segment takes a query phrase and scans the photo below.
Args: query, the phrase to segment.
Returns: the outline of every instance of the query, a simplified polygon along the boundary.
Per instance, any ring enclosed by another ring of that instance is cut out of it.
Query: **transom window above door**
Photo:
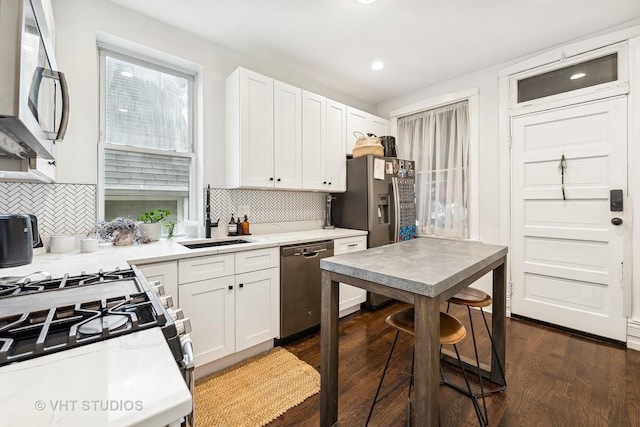
[[[554,108],[569,103],[583,102],[604,97],[609,97],[628,92],[629,83],[628,78],[628,46],[622,43],[603,48],[569,56],[555,54],[546,59],[549,63],[510,76],[511,107],[515,110],[521,110],[516,114],[523,114],[538,109]]]
[[[608,55],[540,74],[520,80],[518,82],[518,86],[517,90],[519,103],[601,84],[616,81],[618,78],[618,53]]]

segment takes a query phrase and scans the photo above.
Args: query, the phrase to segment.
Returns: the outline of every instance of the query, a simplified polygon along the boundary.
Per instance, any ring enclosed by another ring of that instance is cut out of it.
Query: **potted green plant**
[[[166,219],[170,214],[170,210],[158,209],[154,209],[144,213],[136,219],[141,222],[140,227],[145,234],[146,234],[150,241],[158,241],[160,237],[162,228],[162,221]]]
[[[165,225],[168,231],[167,239],[170,239],[174,237],[174,233],[175,223],[173,222],[167,222]]]
[[[144,243],[148,242],[148,239],[135,221],[129,218],[122,217],[118,217],[108,222],[103,221],[99,223],[96,228],[97,234],[101,240],[112,241],[114,245],[126,245],[135,242]]]

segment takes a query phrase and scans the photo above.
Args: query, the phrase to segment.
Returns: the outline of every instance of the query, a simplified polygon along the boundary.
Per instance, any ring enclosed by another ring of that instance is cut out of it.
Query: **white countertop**
[[[206,239],[175,238],[170,241],[163,239],[159,241],[146,244],[135,244],[124,246],[115,246],[109,243],[100,243],[98,252],[88,253],[82,253],[78,250],[62,254],[55,254],[47,253],[34,256],[32,263],[17,267],[4,268],[0,269],[0,277],[16,276],[21,277],[39,271],[46,271],[54,277],[59,277],[66,273],[76,275],[85,272],[96,272],[101,269],[105,271],[112,270],[116,268],[126,269],[133,265],[140,265],[200,256],[265,248],[307,242],[352,237],[366,235],[367,231],[337,228],[332,230],[319,229],[281,233]],[[213,240],[238,239],[250,240],[251,243],[240,244],[198,249],[189,249],[179,243],[202,242]],[[41,278],[36,276],[34,280]]]
[[[64,426],[160,426],[175,422],[191,412],[192,398],[159,327],[126,335],[4,366],[0,370],[0,421],[0,427],[11,426],[43,426],[47,425]]]

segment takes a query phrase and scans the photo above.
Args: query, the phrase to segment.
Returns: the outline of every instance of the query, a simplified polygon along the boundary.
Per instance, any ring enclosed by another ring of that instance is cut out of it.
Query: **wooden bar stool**
[[[476,414],[481,425],[485,425],[486,414],[483,416],[476,396],[473,395],[468,379],[456,345],[466,337],[466,330],[463,324],[453,316],[446,313],[440,312],[440,336],[439,340],[441,345],[452,345],[456,353],[460,368],[463,374],[467,388],[465,395],[470,396],[473,403]],[[393,313],[386,318],[386,323],[397,329],[391,349],[387,360],[368,415],[365,426],[369,424],[375,405],[378,401],[378,396],[396,344],[400,331],[410,334],[415,337],[414,316],[414,308],[410,307]],[[410,399],[413,382],[413,369],[415,361],[415,353],[412,361],[411,376],[407,401],[407,425],[410,426],[411,406]]]
[[[486,391],[482,387],[482,377],[479,372],[481,391],[479,392],[484,396],[504,391],[506,387],[506,380],[504,368],[498,356],[487,320],[483,308],[492,304],[492,299],[488,294],[481,290],[472,287],[468,287],[456,294],[448,300],[447,309],[449,313],[450,304],[455,304],[465,306],[468,312],[475,355],[476,365],[479,371],[480,367],[475,331],[472,317],[471,308],[479,308],[482,315],[485,326],[491,345],[492,356],[496,358],[504,386]],[[461,386],[448,382],[445,378],[446,383],[461,390]],[[480,394],[475,393],[476,397]]]

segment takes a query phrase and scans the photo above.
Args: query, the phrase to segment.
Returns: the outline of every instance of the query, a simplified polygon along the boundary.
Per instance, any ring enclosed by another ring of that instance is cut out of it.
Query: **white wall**
[[[501,205],[510,201],[500,199],[500,186],[508,185],[508,179],[501,179],[499,130],[499,84],[498,73],[509,66],[539,54],[533,53],[524,57],[488,68],[426,88],[420,91],[386,101],[377,105],[374,113],[382,117],[388,117],[389,112],[426,99],[474,88],[479,89],[480,189],[480,239],[487,243],[510,244],[501,233],[500,213]],[[632,257],[632,269],[625,268],[625,274],[633,269],[632,292],[632,314],[629,319],[627,345],[640,351],[640,225],[640,196],[636,193],[640,193],[640,150],[634,142],[640,134],[640,122],[634,119],[640,110],[640,96],[638,92],[640,85],[640,36],[630,39],[630,79],[631,91],[629,97],[629,134],[628,165],[629,181],[628,192],[634,203],[633,216]],[[636,20],[626,25],[618,27],[596,34],[600,36],[611,34],[618,30],[629,29],[630,35],[638,32],[640,21]],[[488,292],[490,282],[486,276],[479,286]],[[586,39],[596,35],[582,38]]]
[[[505,241],[501,241],[500,207],[501,203],[509,203],[509,200],[500,200],[500,186],[509,184],[500,180],[499,157],[499,87],[498,72],[508,66],[535,56],[541,52],[532,52],[531,54],[443,82],[423,89],[419,91],[385,101],[377,105],[374,114],[385,118],[389,116],[389,112],[415,103],[430,98],[449,94],[475,88],[479,89],[479,137],[480,143],[479,154],[480,196],[479,203],[480,229],[479,238],[486,243],[494,243],[509,244]],[[640,20],[636,20],[595,34],[587,35],[579,39],[585,39],[640,24]]]
[[[468,75],[426,88],[420,91],[401,97],[392,99],[377,105],[375,113],[382,117],[388,117],[389,112],[429,98],[475,88],[479,89],[478,101],[479,105],[479,138],[480,142],[479,159],[480,196],[479,201],[479,238],[483,241],[489,243],[499,243],[500,235],[499,210],[500,203],[499,194],[499,170],[497,166],[499,149],[498,132],[498,110],[499,98],[497,73],[504,65],[484,69]]]
[[[148,54],[155,50],[181,58],[201,72],[201,103],[204,116],[200,123],[204,146],[203,161],[205,165],[203,183],[217,187],[224,186],[225,173],[224,80],[239,65],[277,79],[367,111],[373,111],[373,106],[356,99],[347,97],[315,82],[312,76],[302,76],[271,64],[227,49],[221,46],[131,11],[104,0],[56,0],[52,2],[56,29],[56,51],[59,67],[67,76],[71,99],[69,129],[64,141],[57,145],[57,182],[95,184],[97,180],[98,104],[98,60],[96,44],[97,33],[105,33],[149,48]]]

